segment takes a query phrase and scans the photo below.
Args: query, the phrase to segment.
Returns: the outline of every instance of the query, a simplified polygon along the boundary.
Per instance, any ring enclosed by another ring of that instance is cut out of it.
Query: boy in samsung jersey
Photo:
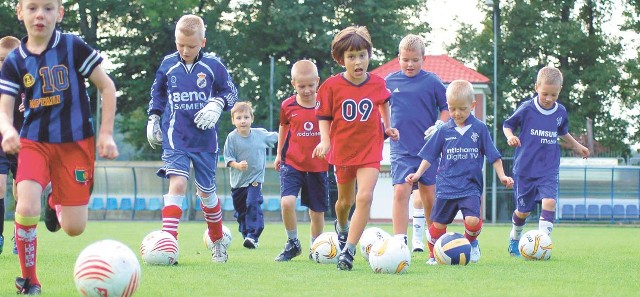
[[[558,142],[559,137],[571,146],[575,152],[585,158],[589,156],[589,150],[574,139],[568,131],[568,116],[565,107],[557,101],[563,82],[562,73],[555,67],[548,66],[539,70],[535,86],[537,96],[523,103],[503,124],[503,130],[509,146],[516,147],[513,171],[515,182],[514,200],[516,207],[512,216],[512,226],[508,250],[511,256],[519,256],[518,243],[523,231],[526,219],[534,208],[536,203],[541,201],[542,207],[538,229],[550,235],[553,229],[558,189],[558,178],[560,159],[560,148]],[[513,133],[519,128],[520,132],[517,136]]]
[[[232,122],[236,128],[227,137],[224,147],[224,158],[226,166],[230,168],[229,177],[236,219],[239,225],[239,231],[244,237],[243,247],[254,250],[259,244],[259,238],[264,228],[264,218],[262,209],[263,197],[261,190],[264,179],[266,160],[266,149],[273,147],[278,140],[278,132],[270,132],[265,129],[251,127],[254,117],[250,102],[238,102],[231,111]]]
[[[336,230],[341,251],[338,257],[337,269],[342,270],[352,270],[356,246],[369,219],[374,190],[379,174],[382,157],[383,138],[385,134],[395,141],[399,138],[399,131],[392,127],[389,117],[389,100],[390,94],[383,79],[367,72],[372,50],[371,36],[364,26],[350,26],[340,31],[332,40],[331,51],[333,59],[345,68],[344,72],[331,76],[320,87],[317,96],[319,103],[316,113],[320,125],[321,141],[313,152],[313,156],[323,159],[334,165],[338,191],[338,199],[335,206],[337,219],[334,225]],[[356,206],[351,222],[348,221],[350,210],[355,202]]]
[[[310,245],[322,233],[324,226],[324,214],[328,209],[328,163],[323,159],[313,158],[309,152],[313,150],[320,141],[320,133],[315,110],[317,105],[316,94],[319,83],[318,71],[315,64],[308,60],[301,60],[293,64],[291,71],[291,83],[297,93],[283,101],[281,105],[279,137],[274,167],[280,172],[282,219],[288,239],[283,251],[276,257],[275,261],[288,261],[301,254],[301,246],[298,236],[296,213],[296,200],[299,192],[302,205],[308,207],[310,220]]]
[[[0,254],[2,254],[4,245],[4,237],[5,203],[6,184],[7,184],[8,173],[11,172],[14,182],[13,188],[14,198],[15,200],[16,189],[15,180],[17,169],[17,155],[8,155],[0,148]],[[2,65],[9,53],[20,45],[20,41],[18,38],[11,36],[7,36],[0,38],[0,72],[1,74]],[[24,118],[23,113],[19,111],[17,103],[14,108],[14,114],[13,125],[16,130],[19,131],[22,125]],[[14,250],[17,254],[17,251],[14,238]],[[2,136],[0,136],[0,143],[2,139]]]
[[[61,227],[69,236],[77,236],[84,232],[88,216],[88,203],[92,186],[96,145],[100,157],[110,159],[118,157],[118,150],[113,138],[113,130],[116,105],[116,89],[113,82],[100,66],[102,59],[98,53],[77,36],[56,31],[55,26],[63,19],[64,9],[60,0],[19,0],[16,10],[18,19],[24,22],[27,33],[19,48],[11,52],[4,61],[0,78],[0,131],[3,137],[2,148],[8,154],[18,154],[17,187],[18,196],[15,217],[17,250],[22,276],[17,278],[15,284],[19,294],[41,294],[41,285],[36,273],[37,245],[36,227],[40,219],[42,191],[49,182],[53,184],[51,196],[45,202],[45,222],[49,230],[56,231]],[[102,121],[96,144],[89,98],[84,86],[87,77],[102,95]],[[25,102],[25,122],[19,133],[13,126],[14,110],[23,93]]]
[[[465,230],[464,235],[469,241],[472,247],[470,261],[476,263],[480,257],[480,250],[477,238],[482,230],[481,207],[481,199],[483,183],[483,169],[485,155],[493,166],[501,182],[508,187],[513,186],[513,179],[505,175],[500,154],[491,139],[489,131],[486,125],[471,114],[475,104],[472,85],[468,81],[462,80],[455,80],[448,86],[446,96],[451,119],[439,127],[418,154],[423,159],[417,171],[408,175],[405,180],[410,183],[417,182],[424,172],[440,158],[437,170],[436,181],[436,197],[431,216],[433,222],[429,229],[430,236],[428,244],[431,254],[435,243],[446,231],[447,225],[453,221],[458,211],[462,212]],[[432,265],[438,264],[433,258],[426,263]]]
[[[219,149],[216,123],[222,111],[231,109],[237,99],[237,90],[226,68],[217,57],[204,52],[203,48],[206,42],[204,22],[199,16],[185,15],[176,23],[175,40],[177,51],[165,57],[156,73],[155,80],[151,88],[151,97],[148,108],[149,120],[147,126],[147,137],[151,147],[161,146],[163,150],[162,159],[165,165],[157,171],[158,176],[169,179],[168,193],[164,195],[164,206],[162,210],[163,230],[171,234],[177,239],[179,222],[182,215],[182,204],[187,188],[192,163],[195,177],[196,194],[201,204],[212,245],[212,262],[223,263],[228,259],[226,248],[222,241],[223,236],[221,207],[216,192],[215,174]]]
[[[437,126],[441,125],[450,118],[445,95],[446,89],[441,81],[435,74],[422,70],[422,65],[425,60],[425,46],[422,38],[412,34],[406,36],[400,41],[398,58],[401,70],[390,74],[385,78],[387,87],[391,92],[390,104],[391,108],[391,124],[398,129],[403,137],[397,141],[390,141],[391,173],[394,190],[393,209],[392,213],[394,233],[398,236],[402,236],[406,244],[407,227],[409,214],[408,204],[413,185],[405,182],[405,177],[418,169],[422,159],[418,154],[425,142],[422,135],[423,131],[434,132]],[[423,208],[414,208],[414,225],[412,245],[413,251],[424,251],[424,245],[422,235],[426,218],[427,227],[431,225],[430,215],[435,197],[435,185],[436,167],[434,166],[427,170],[413,187],[417,186],[420,198]]]

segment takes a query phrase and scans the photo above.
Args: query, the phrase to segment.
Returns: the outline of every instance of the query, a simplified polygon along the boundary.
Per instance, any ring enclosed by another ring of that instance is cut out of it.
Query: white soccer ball
[[[228,249],[230,245],[232,240],[232,235],[230,229],[224,225],[222,225],[223,237],[223,245]],[[208,233],[209,231],[207,227],[204,231],[203,236],[203,242],[204,242],[207,249],[211,250],[213,247],[213,243],[210,238]]]
[[[153,231],[144,238],[141,244],[140,250],[142,259],[145,263],[153,265],[174,265],[178,260],[179,253],[178,242],[170,233],[162,231]]]
[[[125,245],[115,240],[101,240],[86,247],[80,254],[75,262],[74,273],[74,278],[76,287],[80,294],[84,296],[108,297],[115,296],[132,296],[136,290],[141,278],[141,269],[137,258],[133,251]]]
[[[360,253],[365,260],[369,262],[369,254],[371,249],[376,241],[391,237],[391,235],[382,229],[377,227],[371,227],[364,230],[362,235],[359,241],[360,249]]]
[[[545,233],[537,229],[526,232],[521,238],[518,245],[521,256],[526,259],[531,260],[548,260],[551,256],[553,246],[551,238]]]
[[[338,238],[337,233],[333,232],[325,232],[320,235],[316,238],[312,244],[311,251],[311,256],[314,261],[318,263],[325,264],[336,264],[338,260],[339,249]]]
[[[411,259],[411,253],[409,249],[402,239],[394,237],[387,237],[374,243],[370,251],[369,258],[369,264],[375,273],[383,273],[400,274],[408,272]]]

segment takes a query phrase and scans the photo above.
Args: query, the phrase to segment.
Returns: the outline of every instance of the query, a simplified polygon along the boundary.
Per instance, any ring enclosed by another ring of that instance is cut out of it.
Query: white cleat
[[[471,244],[470,258],[470,262],[475,263],[476,263],[479,261],[481,254],[478,240],[474,240]]]
[[[429,258],[427,262],[425,263],[428,265],[438,265],[438,262],[434,259],[436,258]]]
[[[424,252],[425,248],[425,246],[423,242],[419,240],[414,239],[413,241],[412,239],[412,251],[415,252]]]
[[[221,238],[213,242],[213,243],[211,251],[212,253],[212,261],[218,263],[224,263],[227,261],[228,257],[226,249],[226,247],[223,242],[223,238]]]

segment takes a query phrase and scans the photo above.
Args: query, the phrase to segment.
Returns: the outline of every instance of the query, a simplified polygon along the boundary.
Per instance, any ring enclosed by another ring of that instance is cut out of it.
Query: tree
[[[621,94],[620,89],[621,84],[619,71],[621,64],[618,59],[622,49],[618,38],[606,35],[602,30],[602,24],[610,13],[612,2],[607,0],[575,1],[566,0],[556,1],[530,0],[532,1],[501,1],[500,24],[501,35],[498,44],[498,127],[500,128],[505,118],[511,114],[517,102],[522,98],[532,95],[537,70],[552,63],[562,71],[564,78],[564,84],[559,101],[567,107],[570,115],[570,131],[575,136],[586,133],[585,118],[594,118],[594,138],[612,151],[628,156],[628,146],[624,141],[628,124],[627,120],[609,112]],[[478,34],[468,26],[464,26],[456,42],[450,49],[458,59],[468,63],[477,62],[479,72],[489,75],[493,75],[492,36],[491,10],[488,10],[484,30]],[[497,144],[504,149],[507,145],[499,140]]]

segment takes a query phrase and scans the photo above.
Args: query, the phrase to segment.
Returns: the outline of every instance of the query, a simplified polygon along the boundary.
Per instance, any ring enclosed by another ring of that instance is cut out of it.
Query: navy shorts
[[[281,196],[292,196],[297,197],[300,192],[301,204],[316,212],[324,212],[328,211],[329,202],[328,199],[328,172],[302,172],[289,165],[282,164],[280,168],[280,180]]]
[[[401,184],[406,182],[405,179],[409,174],[416,172],[420,165],[422,158],[418,156],[403,155],[399,155],[393,154],[391,157],[391,167],[392,185]],[[431,165],[419,179],[419,183],[429,186],[435,184],[436,171],[438,164],[431,164]]]
[[[158,170],[156,174],[160,177],[167,178],[171,175],[179,175],[189,179],[190,169],[191,162],[193,164],[196,188],[205,193],[214,193],[216,190],[215,175],[215,171],[217,167],[217,163],[218,157],[217,153],[199,152],[187,152],[179,150],[165,149],[162,155],[162,159],[164,162],[164,166]]]
[[[440,199],[436,198],[432,209],[431,216],[432,221],[438,223],[447,225],[453,222],[459,210],[462,211],[463,217],[471,216],[480,218],[481,200],[480,196],[470,196],[454,199]]]
[[[15,179],[17,171],[17,155],[8,155],[3,152],[0,151],[0,174],[5,174],[5,175],[11,172],[14,179]]]
[[[514,177],[514,193],[516,209],[520,212],[524,213],[528,213],[534,210],[536,203],[540,203],[543,198],[557,199],[558,191],[558,176],[555,174],[539,177],[527,177],[518,175]]]

